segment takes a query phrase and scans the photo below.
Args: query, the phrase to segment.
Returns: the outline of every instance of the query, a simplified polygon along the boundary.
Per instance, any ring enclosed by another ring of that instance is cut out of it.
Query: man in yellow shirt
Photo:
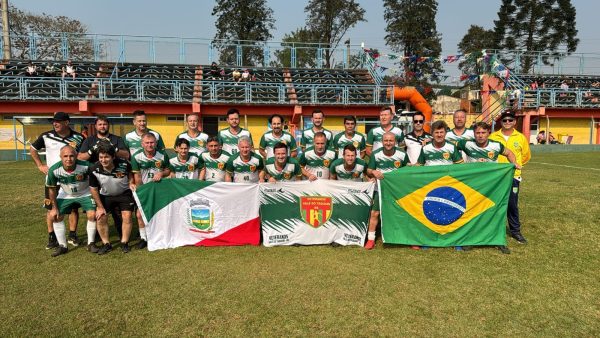
[[[500,118],[502,126],[501,130],[495,132],[488,138],[502,143],[506,149],[507,148],[513,152],[516,158],[515,163],[523,167],[531,158],[529,143],[525,136],[515,129],[516,119],[515,112],[507,111],[502,113]],[[509,233],[519,244],[525,244],[528,242],[521,233],[521,226],[519,218],[518,201],[519,188],[521,180],[521,169],[516,169],[514,175],[512,189],[509,196],[509,200],[507,212],[507,216],[509,227]],[[498,156],[498,163],[509,163],[508,159],[504,156]]]

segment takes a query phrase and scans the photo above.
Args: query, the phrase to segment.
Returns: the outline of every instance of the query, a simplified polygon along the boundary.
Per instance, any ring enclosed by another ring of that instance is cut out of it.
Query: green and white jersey
[[[171,172],[175,174],[175,178],[192,179],[198,179],[200,167],[199,166],[199,157],[193,152],[188,153],[188,158],[185,162],[180,160],[178,156],[169,159],[169,168]]]
[[[282,170],[277,170],[275,163],[275,158],[273,157],[266,160],[265,170],[269,177],[273,177],[277,181],[294,181],[301,178],[302,175],[300,165],[295,158],[288,157],[286,162]]]
[[[243,136],[247,136],[250,140],[252,147],[253,143],[251,133],[247,130],[240,127],[240,131],[236,134],[232,134],[229,128],[222,129],[218,133],[218,138],[222,146],[222,150],[232,155],[239,153],[238,146],[238,139]]]
[[[141,142],[141,135],[137,134],[136,130],[133,130],[125,135],[124,141],[126,145],[129,150],[131,155],[133,155],[142,149]],[[164,150],[165,146],[163,140],[158,132],[155,131],[148,128],[148,132],[153,133],[157,140],[156,150]]]
[[[372,146],[372,152],[382,147],[382,139],[383,135],[387,132],[380,126],[370,130],[367,135],[367,139],[366,144],[368,146]],[[396,135],[396,145],[403,141],[404,137],[402,130],[400,128],[393,126],[389,131]]]
[[[329,179],[330,173],[329,167],[333,162],[336,158],[336,152],[331,149],[326,149],[324,153],[320,155],[317,154],[313,147],[310,147],[303,152],[299,159],[299,164],[312,174],[314,174],[317,178],[322,179]]]
[[[187,131],[180,134],[176,137],[175,141],[180,138],[188,140],[190,144],[190,148],[189,151],[194,153],[198,155],[201,154],[207,150],[206,147],[209,136],[208,134],[201,132],[195,137],[190,136]]]
[[[200,155],[199,164],[200,169],[205,169],[205,181],[221,182],[225,181],[226,165],[231,155],[225,151],[221,151],[221,152],[217,158],[212,157],[209,152],[205,152]]]
[[[134,154],[131,159],[132,172],[139,172],[142,178],[142,185],[150,182],[156,173],[168,168],[169,164],[169,159],[167,154],[163,151],[156,151],[152,157],[148,157],[142,149]]]
[[[302,131],[302,134],[300,142],[301,146],[305,149],[313,146],[315,131],[311,128]],[[319,131],[322,132],[326,135],[327,143],[327,145],[329,145],[332,139],[332,132],[326,129],[323,129]]]
[[[47,177],[46,178],[46,186],[51,187],[60,187],[57,198],[62,199],[72,199],[91,195],[89,185],[89,175],[92,164],[86,161],[77,160],[74,169],[70,171],[67,170],[63,167],[62,162],[57,162],[49,168]]]
[[[422,165],[426,166],[439,165],[448,165],[456,163],[461,163],[463,160],[460,152],[457,147],[453,144],[449,142],[445,142],[440,148],[434,147],[433,141],[423,146],[417,162]]]
[[[406,166],[409,163],[408,156],[406,153],[398,148],[395,148],[393,153],[391,156],[387,156],[384,152],[384,148],[381,148],[372,153],[368,164],[368,168],[373,170],[377,170],[383,173],[390,172]]]
[[[285,131],[282,131],[282,135],[279,137],[275,136],[271,130],[262,135],[260,142],[260,149],[265,150],[267,154],[267,159],[274,157],[273,148],[276,144],[280,142],[285,143],[288,147],[288,151],[287,155],[289,156],[292,151],[296,151],[297,147],[295,138],[289,133]]]
[[[492,140],[488,140],[487,144],[483,147],[481,147],[473,140],[460,140],[458,143],[458,149],[462,150],[466,154],[467,162],[497,162],[498,156],[504,153],[505,147],[499,142]]]
[[[336,175],[337,180],[342,180],[362,182],[367,169],[367,165],[365,161],[357,157],[354,168],[350,170],[346,170],[344,166],[344,162],[343,158],[337,158],[330,166],[330,171],[331,175]]]
[[[233,178],[233,182],[240,183],[259,183],[259,172],[264,169],[264,162],[261,156],[253,152],[250,153],[250,158],[248,161],[244,161],[241,157],[239,153],[231,156],[228,161],[226,165],[226,170]]]
[[[360,152],[366,150],[366,139],[365,135],[359,132],[355,132],[352,138],[348,138],[345,134],[345,131],[337,134],[334,138],[332,142],[332,146],[337,152],[340,159],[343,155],[343,150],[346,145],[352,144],[356,147],[357,151],[357,157],[360,157]]]
[[[446,141],[450,142],[456,145],[460,140],[474,140],[475,138],[474,131],[471,129],[465,129],[465,131],[460,135],[455,134],[455,129],[451,129],[453,130],[448,131],[445,137]]]

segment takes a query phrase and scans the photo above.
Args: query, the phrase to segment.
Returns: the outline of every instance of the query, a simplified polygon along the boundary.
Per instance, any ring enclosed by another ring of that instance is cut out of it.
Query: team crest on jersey
[[[204,147],[205,143],[204,140],[200,140],[199,139],[198,144],[200,147]]]
[[[489,159],[493,159],[495,154],[493,151],[489,151],[487,154],[487,155]]]
[[[300,213],[303,221],[308,224],[314,228],[318,228],[319,227],[328,221],[332,213],[333,205],[331,197],[323,196],[299,196],[300,202]]]
[[[353,172],[353,175],[352,173],[353,178],[357,178],[361,175],[360,174],[359,172]]]
[[[323,161],[323,165],[327,167],[329,167],[330,163],[330,160],[326,159],[324,160]]]
[[[219,170],[223,170],[225,166],[225,163],[219,163],[218,162],[217,167]]]
[[[83,181],[84,179],[84,175],[82,174],[77,174],[76,176],[76,180],[79,181]]]
[[[359,144],[359,142],[358,141],[354,141],[353,143],[354,147],[358,148]]]
[[[443,153],[443,157],[446,161],[447,160],[450,158],[450,154],[448,152],[444,152],[446,153]]]
[[[287,141],[282,139],[282,140],[279,141],[279,142],[287,145]]]
[[[285,172],[283,176],[285,177],[283,178],[289,180],[291,177],[291,173],[287,172]]]
[[[195,168],[194,164],[188,164],[187,169],[188,167],[188,171],[194,171],[195,169]]]
[[[187,221],[190,231],[200,233],[212,233],[215,218],[214,213],[211,208],[211,201],[206,198],[202,197],[200,198],[189,202],[189,206],[186,211],[187,211]]]
[[[401,166],[401,162],[399,161],[394,161],[394,165],[397,169],[398,168]]]
[[[250,169],[251,172],[255,172],[257,168],[256,165],[250,165],[249,169]]]
[[[67,144],[73,148],[76,148],[76,143],[75,141],[71,141]]]
[[[158,168],[160,168],[162,164],[162,161],[156,161],[155,163],[155,167]]]
[[[123,172],[119,171],[115,173],[115,177],[118,178],[122,178],[126,176],[127,175]]]

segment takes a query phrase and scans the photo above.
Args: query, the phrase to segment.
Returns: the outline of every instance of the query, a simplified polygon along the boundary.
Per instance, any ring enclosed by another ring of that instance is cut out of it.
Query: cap
[[[51,117],[51,121],[66,121],[70,120],[70,118],[68,114],[64,112],[56,112],[52,118]]]
[[[501,114],[500,119],[502,119],[506,117],[516,118],[516,116],[514,112],[510,111],[506,111]]]

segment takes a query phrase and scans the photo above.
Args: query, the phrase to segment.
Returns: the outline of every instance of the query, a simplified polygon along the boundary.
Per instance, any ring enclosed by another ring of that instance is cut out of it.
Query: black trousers
[[[519,217],[518,200],[519,193],[520,187],[520,181],[513,178],[512,188],[509,195],[509,199],[507,211],[507,216],[509,227],[509,231],[511,235],[518,234],[521,230],[521,226]]]

